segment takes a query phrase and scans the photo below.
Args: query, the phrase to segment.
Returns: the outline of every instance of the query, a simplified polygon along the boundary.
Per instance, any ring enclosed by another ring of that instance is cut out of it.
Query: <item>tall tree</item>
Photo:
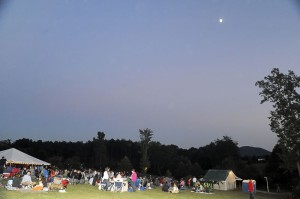
[[[144,171],[146,173],[150,166],[150,164],[148,154],[149,144],[151,140],[153,135],[153,131],[151,129],[145,128],[147,129],[139,129],[140,136],[141,148],[141,159],[140,166],[143,172]]]
[[[105,143],[105,133],[100,131],[97,134],[97,139],[94,138],[93,143],[94,141],[94,153],[95,163],[94,163],[97,169],[100,168],[102,169],[106,167],[108,163],[107,160],[107,149]]]
[[[269,117],[270,121],[270,125],[272,132],[276,133],[279,139],[278,143],[279,143],[282,149],[284,154],[283,159],[285,163],[290,164],[290,157],[293,157],[293,164],[297,168],[298,172],[299,180],[300,178],[300,97],[299,93],[300,81],[300,77],[296,75],[293,71],[289,70],[287,75],[280,72],[278,68],[273,68],[271,74],[265,77],[262,81],[257,81],[255,85],[263,90],[258,94],[262,97],[261,104],[267,102],[271,102],[274,110],[270,111],[271,116]]]

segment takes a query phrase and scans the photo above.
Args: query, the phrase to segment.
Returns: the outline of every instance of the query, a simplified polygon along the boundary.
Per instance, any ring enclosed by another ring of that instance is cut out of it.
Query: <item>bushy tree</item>
[[[282,151],[282,158],[288,167],[289,168],[294,168],[296,167],[298,171],[299,183],[300,185],[300,97],[299,93],[300,81],[300,77],[296,75],[293,71],[289,70],[287,74],[281,73],[277,67],[271,70],[271,74],[265,77],[262,81],[257,81],[255,85],[262,89],[259,95],[263,98],[260,103],[271,102],[273,108],[270,112],[270,125],[272,132],[276,133],[279,139],[279,143],[281,147]]]

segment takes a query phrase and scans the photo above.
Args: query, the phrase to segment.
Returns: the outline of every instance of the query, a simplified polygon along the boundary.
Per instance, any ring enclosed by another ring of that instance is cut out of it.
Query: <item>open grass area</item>
[[[173,194],[162,192],[160,188],[144,191],[139,191],[132,193],[127,192],[119,193],[100,191],[96,187],[89,185],[69,185],[66,193],[60,193],[56,191],[47,192],[43,193],[26,193],[18,191],[8,191],[4,188],[0,188],[0,199],[87,199],[97,199],[101,198],[110,199],[145,199],[152,198],[167,199],[171,198],[186,199],[186,198],[195,199],[248,199],[250,195],[244,193],[240,190],[230,191],[214,191],[214,194],[205,194],[193,193],[188,190],[182,191],[178,194]],[[261,193],[257,193],[255,199],[285,199],[289,197],[277,195],[273,195]]]

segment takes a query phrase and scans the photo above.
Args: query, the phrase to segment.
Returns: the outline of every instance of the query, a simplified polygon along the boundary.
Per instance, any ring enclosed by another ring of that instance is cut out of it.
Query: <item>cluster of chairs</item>
[[[107,190],[113,192],[122,192],[123,188],[124,185],[125,187],[125,184],[123,180],[121,179],[116,179],[115,181],[109,184]],[[106,186],[106,184],[102,182],[99,185],[99,190],[105,190]]]

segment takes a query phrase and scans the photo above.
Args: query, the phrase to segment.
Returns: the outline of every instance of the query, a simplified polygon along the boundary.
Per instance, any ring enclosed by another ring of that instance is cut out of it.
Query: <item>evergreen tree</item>
[[[127,156],[124,156],[124,157],[120,162],[118,166],[119,166],[119,170],[121,171],[125,171],[127,172],[131,171],[131,170],[133,167],[131,162]]]
[[[150,163],[148,155],[149,144],[151,140],[153,135],[153,131],[151,129],[145,128],[147,129],[139,129],[140,136],[141,152],[141,156],[140,166],[142,170],[142,171],[146,173],[150,166]]]
[[[97,134],[97,139],[94,138],[93,143],[94,141],[94,149],[93,147],[94,153],[94,158],[95,162],[94,163],[97,169],[104,169],[107,165],[108,164],[107,157],[107,149],[105,143],[105,133],[100,131]]]

